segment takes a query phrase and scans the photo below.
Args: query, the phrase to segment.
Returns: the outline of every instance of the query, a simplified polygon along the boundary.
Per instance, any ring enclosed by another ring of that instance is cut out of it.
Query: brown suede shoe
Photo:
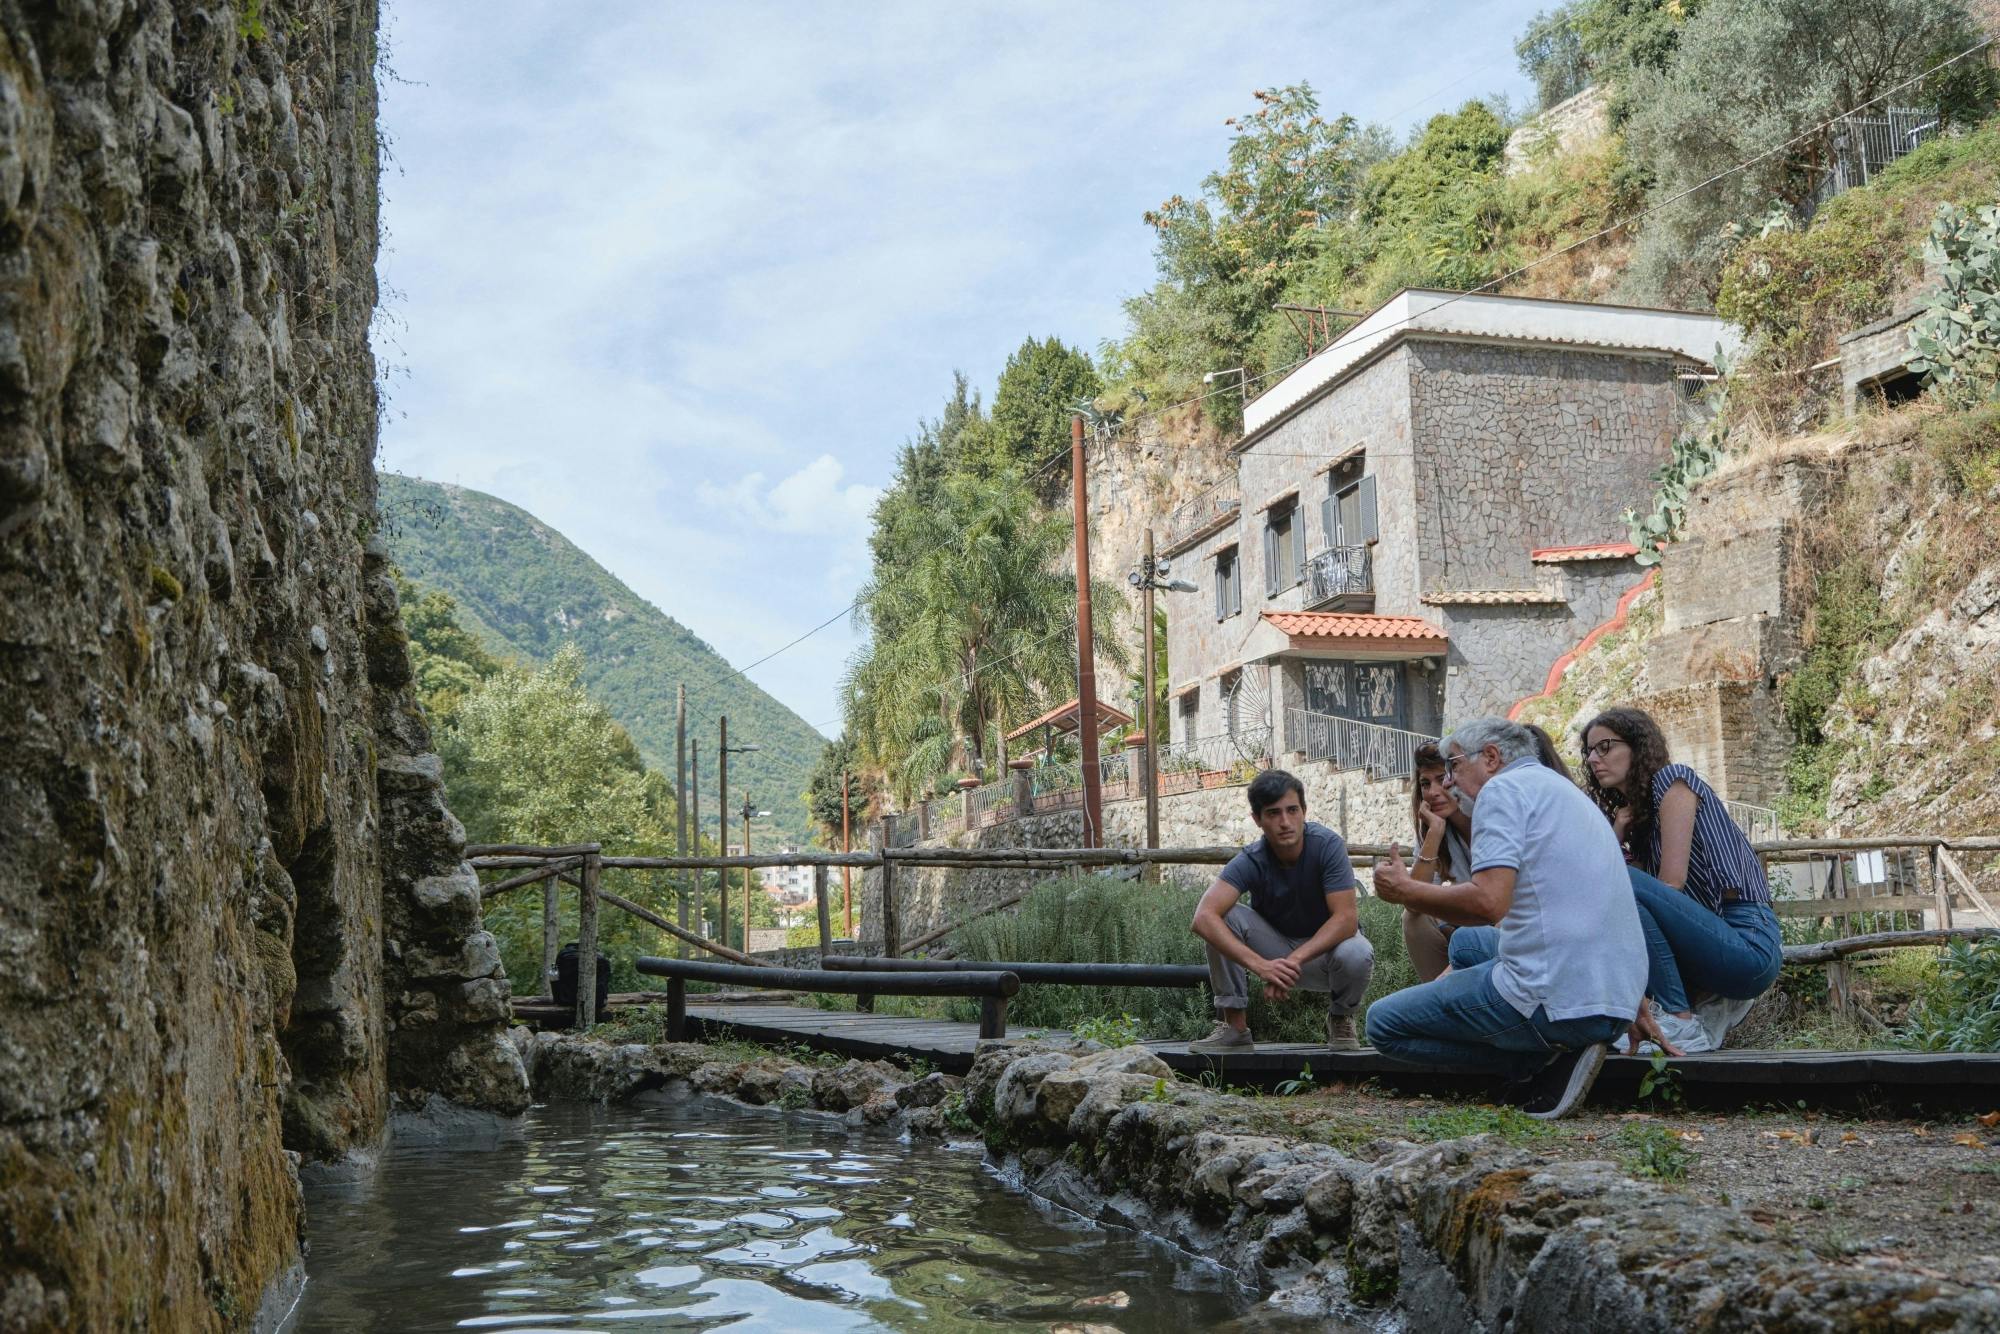
[[[1327,1045],[1331,1050],[1342,1051],[1358,1050],[1360,1046],[1353,1014],[1338,1015],[1329,1013],[1326,1020]]]

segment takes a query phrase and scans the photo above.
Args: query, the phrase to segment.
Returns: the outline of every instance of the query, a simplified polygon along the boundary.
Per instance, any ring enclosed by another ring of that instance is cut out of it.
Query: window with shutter
[[[1275,597],[1279,589],[1278,551],[1279,547],[1275,516],[1268,520],[1263,533],[1263,559],[1266,598]]]
[[[1241,611],[1240,573],[1237,548],[1230,546],[1217,555],[1214,584],[1215,594],[1215,613],[1218,620],[1227,619]]]
[[[1307,559],[1305,522],[1303,514],[1295,514],[1291,524],[1292,552],[1286,587],[1292,586],[1302,581]]]
[[[1360,541],[1364,543],[1379,542],[1379,525],[1377,511],[1377,483],[1374,475],[1362,478],[1357,489],[1357,507],[1359,515]]]

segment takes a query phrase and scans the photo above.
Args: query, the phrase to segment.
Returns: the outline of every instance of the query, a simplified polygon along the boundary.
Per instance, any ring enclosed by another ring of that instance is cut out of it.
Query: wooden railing
[[[605,854],[596,842],[563,846],[477,845],[466,847],[467,860],[477,871],[511,873],[481,886],[483,902],[537,883],[543,886],[544,971],[552,970],[561,935],[555,886],[565,882],[579,889],[576,937],[579,948],[578,1021],[586,1027],[595,1021],[595,987],[590,987],[600,905],[610,904],[691,947],[747,969],[777,970],[764,961],[677,925],[659,912],[602,886],[603,870],[626,870],[688,873],[781,866],[812,867],[820,962],[828,959],[833,941],[828,891],[830,870],[843,867],[877,871],[884,954],[892,958],[935,945],[971,920],[1019,905],[1029,889],[993,902],[968,917],[907,939],[901,935],[897,877],[916,868],[1044,872],[1107,866],[1222,866],[1240,851],[1236,845],[1086,849],[918,847],[854,853],[779,852],[738,856],[625,856]],[[1777,912],[1784,918],[1820,918],[1843,932],[1834,939],[1785,947],[1786,962],[1829,965],[1835,1004],[1844,1003],[1847,960],[1878,949],[2000,937],[2000,894],[1981,889],[1960,859],[1963,853],[2000,853],[2000,836],[1888,836],[1864,838],[1765,840],[1751,845],[1772,875]],[[1890,884],[1888,893],[1850,892],[1874,888],[1852,869],[1857,855],[1914,854],[1921,869],[1922,884]],[[1936,925],[1848,934],[1850,926],[1886,914],[1891,924],[1916,912],[1935,916]],[[1363,872],[1391,850],[1387,844],[1349,844],[1354,866]],[[1827,894],[1787,892],[1816,887],[1820,867],[1826,868]],[[1978,919],[1982,925],[1958,925],[1957,915]],[[1805,878],[1790,875],[1786,867],[1806,866]]]

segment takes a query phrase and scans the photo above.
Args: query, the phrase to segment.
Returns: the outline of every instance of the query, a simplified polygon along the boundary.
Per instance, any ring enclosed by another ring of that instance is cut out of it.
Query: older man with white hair
[[[1474,800],[1469,879],[1438,884],[1416,881],[1395,851],[1374,870],[1374,886],[1380,897],[1456,925],[1498,924],[1497,958],[1380,999],[1367,1011],[1367,1036],[1383,1054],[1417,1064],[1449,1066],[1533,1080],[1522,1101],[1532,1116],[1555,1120],[1582,1102],[1602,1065],[1608,1043],[1630,1028],[1648,977],[1645,941],[1620,848],[1609,824],[1574,783],[1538,762],[1533,734],[1519,724],[1489,716],[1466,722],[1444,742],[1448,782]]]

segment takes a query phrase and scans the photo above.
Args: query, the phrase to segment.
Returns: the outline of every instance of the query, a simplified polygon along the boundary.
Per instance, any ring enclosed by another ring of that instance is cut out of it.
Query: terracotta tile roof
[[[1445,633],[1421,617],[1321,612],[1286,612],[1264,611],[1261,616],[1287,636],[1295,647],[1349,648],[1361,651],[1406,650],[1429,653],[1442,651],[1448,642]]]
[[[1484,590],[1437,590],[1422,595],[1421,601],[1428,605],[1446,606],[1461,605],[1548,605],[1565,603],[1567,599],[1551,590],[1541,589],[1488,589]]]
[[[1637,554],[1638,548],[1632,543],[1604,543],[1585,545],[1543,548],[1531,550],[1531,561],[1538,563],[1557,563],[1628,558]]]
[[[1033,732],[1048,724],[1053,724],[1057,731],[1066,734],[1076,732],[1080,712],[1077,699],[1072,699],[1010,732],[1006,740],[1016,740]],[[1096,701],[1100,733],[1132,723],[1134,718],[1100,699]]]

